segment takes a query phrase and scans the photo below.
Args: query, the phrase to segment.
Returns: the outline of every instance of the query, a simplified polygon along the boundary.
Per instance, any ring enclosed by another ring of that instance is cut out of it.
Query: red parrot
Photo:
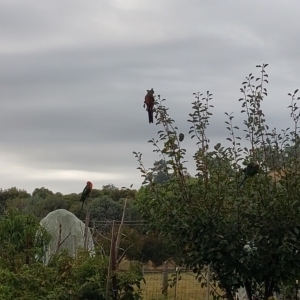
[[[84,203],[88,198],[90,194],[91,190],[92,192],[93,184],[89,181],[88,181],[82,193],[80,200],[82,202],[82,206],[81,210],[83,207]]]
[[[145,97],[144,106],[145,108],[145,103],[147,108],[146,109],[148,112],[149,119],[149,123],[153,123],[153,115],[154,99],[154,95],[153,97],[154,92],[153,87],[151,90],[147,90],[147,93]]]

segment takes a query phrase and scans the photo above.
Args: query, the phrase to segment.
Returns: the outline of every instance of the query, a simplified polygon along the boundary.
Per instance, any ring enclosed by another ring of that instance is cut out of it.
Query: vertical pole
[[[112,278],[112,288],[113,300],[116,300],[117,298],[117,280],[115,272],[116,272],[117,268],[117,256],[116,247],[116,243],[117,237],[116,239],[115,233],[112,237],[112,243],[111,260],[111,269],[113,273]]]
[[[178,277],[178,267],[176,267],[176,278],[175,291],[174,300],[177,300],[177,291]]]
[[[90,217],[90,213],[88,205],[87,206],[85,221],[85,225],[84,240],[84,248],[87,249],[88,249],[88,243],[89,245],[88,241],[89,241],[88,237],[89,221]]]
[[[106,299],[110,299],[108,298],[109,292],[109,284],[111,273],[112,257],[114,246],[114,231],[115,221],[113,221],[111,237],[111,242],[110,249],[109,262],[107,275],[106,292]]]
[[[210,263],[207,268],[207,300],[209,300],[210,296]]]
[[[164,264],[163,276],[162,281],[162,293],[167,299],[168,291],[168,262],[167,260]]]
[[[296,290],[295,288],[296,292],[295,297],[296,295],[295,299],[297,300],[298,290],[298,280],[296,280]]]

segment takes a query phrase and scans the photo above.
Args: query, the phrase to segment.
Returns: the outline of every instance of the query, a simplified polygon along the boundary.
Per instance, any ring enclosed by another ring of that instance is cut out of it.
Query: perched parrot
[[[253,177],[253,176],[257,174],[260,166],[259,165],[257,162],[250,162],[247,166],[247,167],[243,169],[244,174],[244,178],[240,184],[239,187],[240,188],[247,178]]]
[[[145,97],[144,106],[144,108],[146,104],[146,109],[148,112],[149,119],[149,123],[153,123],[153,115],[154,99],[154,95],[153,97],[154,92],[153,87],[151,90],[147,90],[147,93]]]
[[[92,192],[93,184],[89,181],[88,181],[82,193],[80,200],[82,202],[82,206],[81,210],[83,207],[84,203],[88,198],[90,194],[91,190]]]

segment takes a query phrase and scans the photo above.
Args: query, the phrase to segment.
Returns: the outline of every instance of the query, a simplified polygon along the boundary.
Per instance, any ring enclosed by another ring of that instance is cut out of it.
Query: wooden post
[[[168,262],[167,260],[164,264],[163,276],[162,281],[162,293],[167,299],[168,291]]]
[[[210,263],[207,268],[207,300],[209,300],[210,296]]]
[[[90,214],[89,207],[90,206],[86,205],[87,207],[85,220],[85,224],[84,239],[84,247],[87,251],[88,249],[89,244],[89,240],[88,236],[89,238],[88,232],[89,234],[89,226]]]
[[[112,242],[111,259],[111,269],[113,273],[112,278],[112,296],[113,300],[116,300],[117,298],[117,280],[115,272],[116,272],[117,268],[117,259],[116,242],[116,237],[115,233],[112,237]]]
[[[114,233],[115,221],[113,221],[112,229],[111,240],[110,251],[109,262],[107,275],[106,292],[106,299],[110,299],[108,298],[109,294],[109,285],[111,273],[112,265],[112,255],[114,251],[113,252],[114,246]]]
[[[174,300],[177,300],[177,291],[178,277],[178,270],[179,272],[178,267],[176,267],[176,278],[175,291]]]

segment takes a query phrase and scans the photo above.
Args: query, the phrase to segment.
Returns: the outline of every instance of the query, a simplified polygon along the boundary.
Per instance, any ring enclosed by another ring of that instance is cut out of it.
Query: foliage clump
[[[189,175],[185,166],[186,151],[183,147],[185,136],[176,126],[174,121],[169,115],[163,99],[158,96],[155,105],[157,123],[163,127],[158,133],[158,138],[149,141],[164,162],[169,179],[160,183],[155,180],[155,170],[144,166],[141,153],[134,152],[140,165],[138,169],[142,172],[145,187],[138,195],[138,204],[149,225],[149,230],[158,234],[172,247],[178,250],[182,259],[181,263],[193,269],[202,282],[204,267],[210,265],[212,278],[224,292],[223,297],[233,299],[238,287],[245,286],[249,299],[254,296],[267,300],[274,292],[291,283],[299,276],[300,262],[300,213],[299,130],[299,112],[297,90],[291,95],[291,103],[289,107],[294,124],[294,129],[287,128],[280,131],[268,127],[262,107],[262,103],[267,96],[268,76],[266,72],[267,64],[257,66],[261,74],[257,78],[251,73],[242,84],[240,101],[242,108],[241,113],[244,117],[243,124],[239,127],[234,124],[234,115],[226,112],[227,120],[225,121],[229,134],[226,142],[230,146],[223,146],[220,142],[212,147],[207,132],[212,114],[212,95],[209,91],[204,95],[196,93],[189,118],[191,138],[196,141],[197,150],[193,155],[196,171],[195,177]],[[257,162],[260,166],[258,174],[245,180],[244,184],[240,186],[244,176],[243,170],[250,162]],[[211,289],[212,293],[216,295],[216,289]]]
[[[118,281],[116,297],[112,299],[111,286],[111,278],[108,279],[109,287],[108,299],[106,296],[108,261],[108,257],[97,251],[95,255],[91,257],[88,252],[83,249],[78,251],[76,257],[71,257],[67,251],[62,251],[52,256],[47,266],[43,264],[45,252],[45,247],[50,240],[50,236],[40,224],[35,216],[21,213],[16,210],[10,209],[4,217],[0,219],[0,299],[12,300],[17,299],[23,300],[40,299],[58,300],[62,299],[81,300],[87,299],[102,300],[116,299],[120,300],[130,299],[135,300],[140,299],[139,285],[142,280],[141,272],[136,268],[125,271],[116,271],[116,276]]]

